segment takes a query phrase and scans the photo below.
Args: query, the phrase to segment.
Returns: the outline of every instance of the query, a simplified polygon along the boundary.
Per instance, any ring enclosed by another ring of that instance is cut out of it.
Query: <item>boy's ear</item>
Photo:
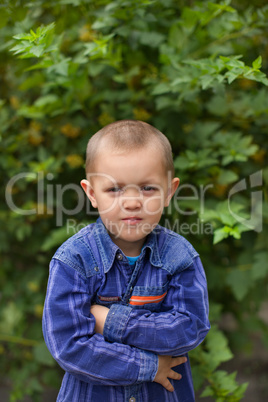
[[[89,199],[91,203],[94,208],[97,208],[97,202],[95,196],[95,194],[93,188],[88,180],[84,179],[80,182],[81,186]]]
[[[165,205],[163,206],[168,207],[170,202],[170,201],[178,187],[180,182],[180,179],[178,178],[174,178],[171,182],[168,189],[168,193],[165,201]]]

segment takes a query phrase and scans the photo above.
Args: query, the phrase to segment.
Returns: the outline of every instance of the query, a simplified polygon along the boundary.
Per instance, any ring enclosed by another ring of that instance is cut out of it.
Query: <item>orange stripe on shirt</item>
[[[129,304],[134,305],[141,305],[151,303],[155,303],[159,302],[163,300],[167,293],[166,291],[164,294],[157,296],[137,296],[133,295],[130,300],[129,303]]]

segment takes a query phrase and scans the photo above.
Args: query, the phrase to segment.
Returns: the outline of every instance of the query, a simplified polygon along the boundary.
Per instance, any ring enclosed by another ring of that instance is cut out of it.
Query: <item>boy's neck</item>
[[[112,240],[122,251],[126,256],[133,257],[139,256],[141,252],[143,246],[145,242],[146,238],[143,239],[136,242],[127,242],[119,238],[115,238],[109,233],[110,236]]]

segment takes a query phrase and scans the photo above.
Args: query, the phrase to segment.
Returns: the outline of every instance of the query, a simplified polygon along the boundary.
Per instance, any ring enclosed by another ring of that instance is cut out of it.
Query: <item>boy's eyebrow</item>
[[[110,177],[102,177],[104,180],[104,185],[106,186],[110,186],[117,185],[121,187],[130,186],[138,186],[151,185],[155,185],[162,186],[162,180],[158,179],[160,178],[152,177],[146,178],[146,179],[136,183],[131,183],[127,182],[127,183],[122,181],[118,181],[114,178]]]
[[[105,181],[103,185],[106,187],[110,187],[117,186],[124,187],[125,185],[124,183],[116,181],[117,180],[112,180],[109,179],[105,180]]]
[[[162,184],[162,180],[158,179],[159,178],[150,177],[141,183],[142,185],[155,184],[161,185]]]
[[[133,186],[134,187],[151,186],[155,186],[162,187],[162,183],[154,180],[147,180],[137,184],[135,183],[127,183],[127,184],[122,182],[112,181],[105,183],[105,187],[111,187],[115,186],[122,187],[129,187]]]
[[[126,184],[122,183],[116,181],[112,181],[114,182],[110,181],[112,182],[107,183],[107,186],[112,186],[110,187],[117,185],[115,186],[124,187],[125,185]]]

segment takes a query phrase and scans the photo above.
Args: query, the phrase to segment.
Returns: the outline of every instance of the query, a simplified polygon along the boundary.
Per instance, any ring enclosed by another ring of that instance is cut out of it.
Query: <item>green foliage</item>
[[[267,164],[268,85],[267,72],[268,40],[267,30],[268,8],[264,0],[256,2],[220,1],[131,0],[98,1],[74,0],[4,1],[0,4],[0,140],[1,193],[5,195],[0,208],[0,246],[1,252],[0,289],[0,372],[14,382],[10,401],[18,401],[28,394],[37,402],[45,386],[59,387],[61,373],[47,352],[42,339],[41,319],[50,259],[56,247],[89,221],[93,221],[95,216],[83,194],[75,187],[84,176],[84,155],[88,138],[104,125],[119,119],[132,118],[147,121],[162,130],[172,143],[176,171],[182,182],[170,208],[165,211],[163,222],[172,226],[192,242],[199,252],[206,270],[209,288],[212,329],[204,343],[191,353],[195,386],[201,396],[211,396],[216,401],[240,401],[245,391],[246,384],[239,385],[234,374],[221,371],[221,363],[230,360],[240,349],[249,350],[252,332],[258,331],[267,340],[267,327],[257,315],[260,306],[267,297],[267,223],[268,217],[267,194],[268,173]],[[225,335],[217,326],[226,311],[236,320],[236,330]],[[246,185],[234,194],[234,186],[240,182]]]

